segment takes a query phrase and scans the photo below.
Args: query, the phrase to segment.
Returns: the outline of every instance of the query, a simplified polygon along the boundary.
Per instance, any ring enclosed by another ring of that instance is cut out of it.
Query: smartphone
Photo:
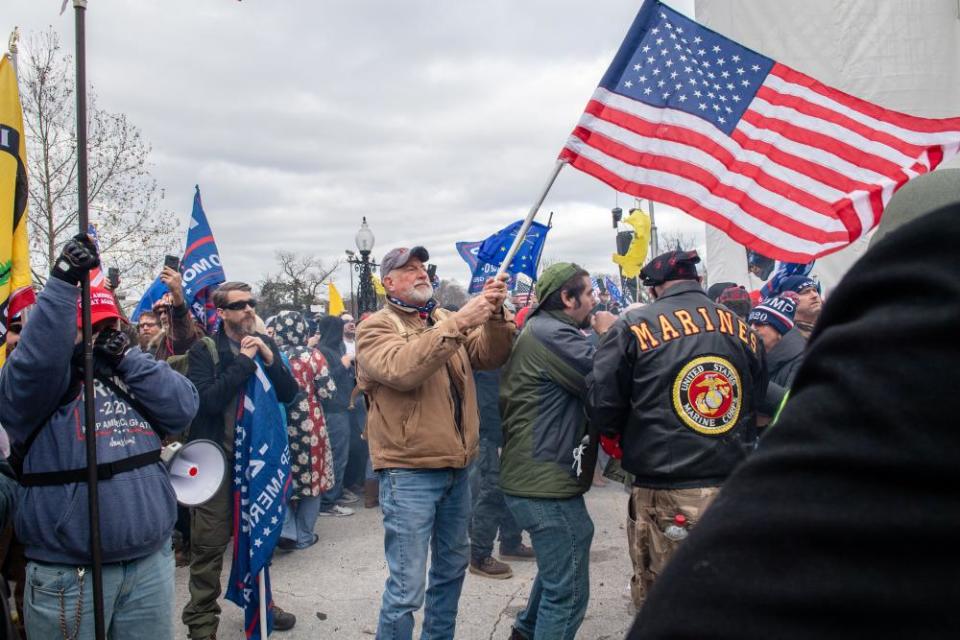
[[[110,284],[112,289],[117,289],[119,285],[120,279],[120,272],[119,268],[115,267],[109,267],[107,278]]]
[[[164,261],[164,267],[169,267],[175,271],[179,272],[180,266],[180,258],[176,256],[172,255],[166,255]]]
[[[431,282],[435,279],[436,275],[437,266],[434,264],[428,264],[427,273],[429,278]]]

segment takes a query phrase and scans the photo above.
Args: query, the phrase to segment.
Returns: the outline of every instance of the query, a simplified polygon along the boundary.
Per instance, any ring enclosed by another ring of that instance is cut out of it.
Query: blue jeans
[[[314,529],[320,508],[321,496],[313,497],[299,497],[289,502],[281,533],[281,537],[295,541],[298,549],[306,548],[314,544]]]
[[[566,499],[546,499],[526,498],[506,495],[505,499],[519,526],[529,532],[536,557],[538,572],[533,584],[526,608],[517,617],[514,627],[530,640],[573,640],[584,618],[589,598],[589,555],[594,528],[582,496]]]
[[[174,590],[174,560],[172,548],[168,543],[159,551],[137,560],[103,565],[104,622],[108,638],[120,640],[172,640],[174,636],[173,622]],[[62,638],[61,617],[65,620],[67,636],[83,640],[94,639],[93,590],[92,570],[87,566],[80,577],[77,566],[31,562],[27,564],[24,599],[25,626],[29,638]]]
[[[377,634],[377,640],[408,640],[412,638],[415,612],[426,602],[421,640],[453,639],[458,605],[469,557],[468,524],[470,513],[470,493],[467,469],[386,469],[380,471],[379,498],[383,514],[385,533],[385,553],[389,574],[384,590]],[[429,588],[425,590],[428,547],[430,552]]]
[[[350,450],[351,426],[349,415],[343,412],[325,414],[326,426],[332,450],[335,482],[331,489],[323,493],[320,507],[320,511],[329,511],[342,496],[344,487],[344,477]]]
[[[495,539],[499,528],[501,553],[518,548],[522,542],[522,534],[504,500],[504,495],[499,486],[500,462],[496,443],[481,438],[478,457],[470,467],[470,474],[473,509],[469,532],[471,541],[471,560],[478,562],[484,558],[492,556]]]

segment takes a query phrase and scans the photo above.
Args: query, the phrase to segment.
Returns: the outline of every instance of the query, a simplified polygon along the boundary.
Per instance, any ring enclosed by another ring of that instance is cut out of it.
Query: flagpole
[[[558,160],[538,198],[532,206],[518,232],[510,248],[500,266],[497,272],[497,276],[504,274],[518,251],[539,209],[553,185],[560,171],[566,162],[562,160]]]
[[[81,294],[84,376],[84,404],[90,545],[92,571],[95,638],[101,640],[105,639],[104,608],[102,585],[102,558],[99,515],[96,437],[96,413],[95,415],[90,288],[90,279],[84,276],[81,280],[82,290]],[[76,57],[77,135],[78,217],[80,233],[87,233],[89,220],[88,209],[87,121],[85,51],[85,20],[86,0],[72,0],[75,11]]]
[[[265,583],[266,577],[265,567],[260,570],[258,583],[260,615],[260,636],[261,640],[267,640],[268,636],[267,611],[266,594],[266,588]]]

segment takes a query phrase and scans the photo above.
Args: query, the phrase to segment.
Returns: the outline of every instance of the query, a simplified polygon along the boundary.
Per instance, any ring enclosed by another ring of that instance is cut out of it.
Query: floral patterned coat
[[[274,329],[274,339],[288,359],[292,373],[302,392],[287,408],[287,425],[291,462],[291,473],[293,481],[293,492],[291,498],[314,497],[332,488],[334,484],[334,473],[332,453],[321,403],[334,395],[336,387],[331,377],[326,360],[320,351],[306,346],[308,330],[301,314],[291,311],[284,311],[268,320],[267,326]]]

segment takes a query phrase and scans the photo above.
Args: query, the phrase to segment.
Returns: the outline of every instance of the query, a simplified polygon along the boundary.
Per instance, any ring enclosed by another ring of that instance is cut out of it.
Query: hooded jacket
[[[15,447],[24,443],[35,429],[40,429],[22,463],[26,474],[85,469],[86,457],[83,393],[69,394],[76,332],[76,311],[80,289],[52,277],[38,297],[37,304],[22,332],[20,343],[0,372],[0,417]],[[198,395],[192,383],[169,367],[133,346],[116,369],[117,376],[149,414],[150,421],[110,389],[96,382],[96,432],[98,464],[112,463],[161,448],[159,433],[175,433],[187,428],[198,408]],[[164,464],[156,462],[98,481],[103,562],[110,563],[132,560],[148,555],[168,544],[176,516],[176,501]],[[17,536],[25,544],[27,557],[41,562],[90,565],[87,483],[73,483],[48,486],[19,487],[15,524]]]
[[[596,354],[590,391],[591,415],[597,429],[609,435],[621,435],[622,467],[635,475],[635,485],[655,489],[719,486],[754,446],[757,437],[756,412],[768,389],[761,340],[731,311],[711,301],[696,281],[674,284],[653,303],[622,316],[607,333]]]

